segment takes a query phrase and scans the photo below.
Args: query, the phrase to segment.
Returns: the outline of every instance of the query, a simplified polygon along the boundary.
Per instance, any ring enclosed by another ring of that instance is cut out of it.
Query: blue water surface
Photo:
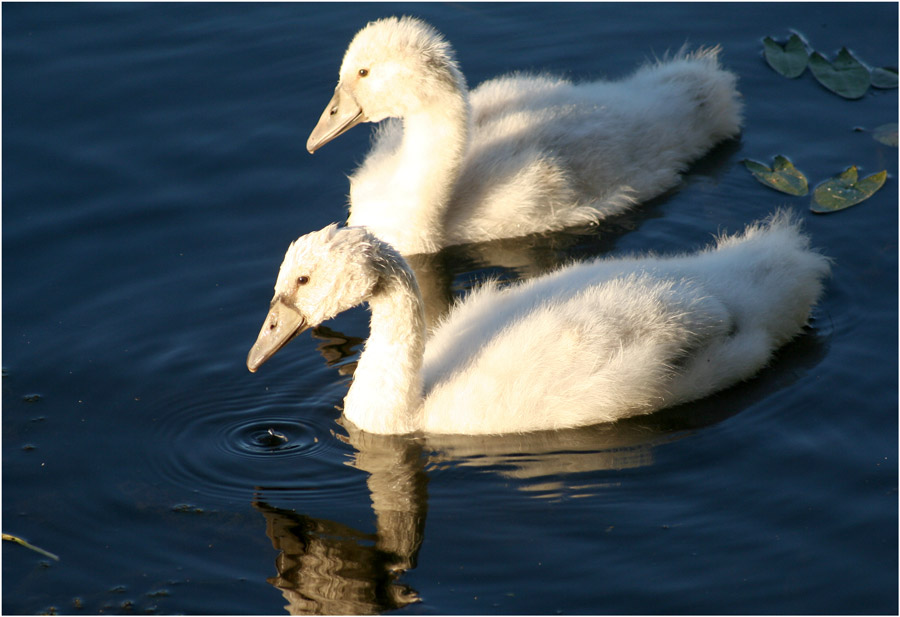
[[[898,120],[898,90],[871,90],[861,100],[847,101],[821,87],[808,71],[794,81],[780,77],[761,58],[763,36],[785,40],[793,30],[830,59],[844,45],[871,67],[897,66],[898,9],[896,3],[660,4],[229,4],[4,3],[2,7],[2,203],[3,529],[59,556],[58,562],[14,543],[3,542],[3,613],[285,613],[898,613],[897,148],[874,140],[872,129]],[[365,308],[354,309],[294,341],[254,375],[243,364],[265,314],[279,264],[290,240],[346,216],[347,175],[366,153],[370,129],[359,126],[311,156],[304,143],[332,93],[344,47],[368,20],[392,14],[413,14],[432,22],[454,45],[470,85],[511,70],[545,70],[578,80],[625,76],[639,64],[683,47],[722,45],[722,63],[737,74],[746,107],[745,131],[693,165],[679,187],[624,217],[585,231],[447,250],[424,263],[447,301],[487,276],[515,279],[582,256],[690,250],[783,206],[799,213],[816,246],[834,260],[834,274],[809,328],[755,378],[709,399],[615,425],[514,437],[417,439],[366,436],[339,424],[339,407],[368,327]],[[776,193],[757,182],[740,162],[746,158],[767,162],[786,154],[814,185],[856,164],[862,175],[888,170],[886,186],[865,203],[829,216],[809,213],[809,198]]]

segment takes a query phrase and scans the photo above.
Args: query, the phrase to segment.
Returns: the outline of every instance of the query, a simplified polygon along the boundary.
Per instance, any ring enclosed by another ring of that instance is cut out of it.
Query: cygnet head
[[[362,227],[338,228],[335,223],[319,231],[304,235],[291,244],[280,267],[270,308],[256,341],[247,357],[247,367],[252,373],[297,335],[368,299],[378,281],[378,276],[373,270],[372,248],[378,241]]]
[[[339,82],[334,94],[309,138],[307,148],[312,152],[361,122],[378,122],[389,117],[406,117],[448,96],[459,96],[466,88],[465,80],[458,66],[453,48],[433,27],[418,19],[410,17],[391,17],[372,22],[356,34],[346,51],[339,74]]]

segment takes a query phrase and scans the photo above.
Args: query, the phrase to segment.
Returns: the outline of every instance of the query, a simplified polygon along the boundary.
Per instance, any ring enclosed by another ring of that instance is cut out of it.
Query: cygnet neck
[[[421,98],[421,104],[402,117],[403,137],[399,149],[394,157],[393,176],[390,180],[390,203],[372,203],[372,188],[364,184],[360,189],[367,194],[364,200],[354,200],[351,186],[351,202],[360,202],[359,207],[352,207],[348,224],[366,226],[380,238],[390,243],[402,254],[433,252],[442,248],[446,212],[459,176],[468,145],[471,117],[468,92],[464,85],[448,78],[436,91]]]
[[[404,131],[400,154],[402,168],[418,170],[406,180],[418,185],[420,197],[426,197],[433,203],[446,207],[454,184],[457,179],[468,144],[470,115],[468,96],[464,89],[443,90],[439,96],[429,97],[427,104],[403,118]]]
[[[379,252],[372,264],[379,281],[368,301],[371,312],[370,334],[355,371],[353,381],[344,402],[344,416],[361,429],[372,433],[399,434],[412,432],[419,428],[423,395],[422,368],[426,331],[423,301],[413,273],[399,255],[388,246],[382,244],[374,249]]]

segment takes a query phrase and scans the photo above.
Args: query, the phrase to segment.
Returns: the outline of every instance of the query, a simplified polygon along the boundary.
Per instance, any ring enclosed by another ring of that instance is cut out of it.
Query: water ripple
[[[150,465],[171,482],[204,496],[245,500],[260,489],[299,494],[315,499],[355,489],[355,474],[347,474],[345,463],[353,450],[335,435],[341,430],[334,420],[337,412],[318,400],[306,401],[295,392],[261,393],[234,386],[218,389],[212,397],[208,391],[190,400],[165,401],[160,407],[161,413],[153,418],[154,439],[146,440],[151,444],[164,443],[164,447],[151,446]]]

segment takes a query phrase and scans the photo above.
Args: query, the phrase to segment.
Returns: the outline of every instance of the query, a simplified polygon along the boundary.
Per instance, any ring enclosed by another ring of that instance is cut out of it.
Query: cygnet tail
[[[741,131],[743,107],[735,74],[722,68],[719,62],[720,49],[716,47],[677,53],[674,57],[647,64],[626,79],[612,84],[597,83],[594,87],[598,101],[603,99],[606,112],[601,118],[604,126],[597,134],[602,136],[589,148],[593,155],[571,162],[580,181],[591,186],[581,194],[596,196],[593,201],[584,201],[568,215],[575,217],[600,219],[625,210],[630,206],[651,199],[675,187],[688,167],[722,141],[737,136]],[[603,167],[589,167],[588,163],[600,160],[609,162]]]
[[[722,307],[727,336],[716,335],[692,354],[692,359],[682,366],[676,379],[670,384],[668,404],[689,401],[751,377],[769,362],[774,351],[801,333],[808,320],[813,307],[822,295],[825,280],[830,272],[830,260],[812,248],[797,219],[787,211],[778,211],[767,219],[749,226],[742,233],[720,237],[716,246],[695,257],[675,258],[673,263],[698,284],[706,295]]]
[[[719,142],[737,136],[741,130],[743,108],[735,74],[722,68],[719,62],[720,49],[716,47],[687,52],[681,51],[672,58],[658,61],[644,66],[622,83],[628,93],[627,105],[622,105],[622,121],[629,126],[631,143],[639,147],[634,156],[641,162],[641,169],[632,176],[636,200],[641,201],[651,198],[676,185],[679,177],[691,163],[705,154]]]
[[[775,347],[780,346],[794,337],[807,322],[811,310],[822,295],[825,279],[830,275],[831,260],[810,247],[810,238],[801,231],[801,223],[789,210],[779,210],[762,222],[750,225],[740,234],[720,238],[712,258],[722,268],[722,275],[718,283],[723,288],[720,297],[749,316],[747,320],[768,331]]]
[[[708,48],[701,48],[690,53],[683,49],[670,61],[658,65],[657,69],[660,78],[672,80],[673,83],[683,82],[692,94],[694,109],[692,118],[695,122],[699,121],[710,147],[719,141],[737,136],[740,132],[743,121],[743,107],[742,98],[737,88],[737,75],[720,67],[719,55],[722,49],[718,46]]]

